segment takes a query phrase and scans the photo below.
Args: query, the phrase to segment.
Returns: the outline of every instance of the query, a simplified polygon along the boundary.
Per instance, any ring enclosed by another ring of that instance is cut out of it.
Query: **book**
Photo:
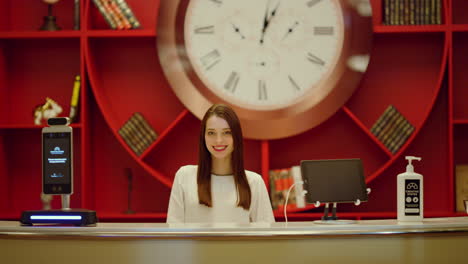
[[[468,200],[468,164],[458,164],[460,165],[456,165],[455,171],[456,181],[456,211],[459,212],[466,212],[465,204],[464,200]]]
[[[111,29],[116,29],[120,30],[125,29],[135,29],[141,27],[140,23],[134,14],[130,7],[125,0],[93,0],[93,2]]]
[[[158,135],[143,116],[141,113],[136,112],[130,117],[118,131],[119,134],[130,148],[134,151],[137,156],[139,156],[156,140]]]
[[[80,75],[76,75],[78,76],[75,76],[75,79],[73,87],[70,105],[70,110],[69,114],[70,122],[72,123],[75,121],[78,114],[78,105],[80,93],[81,83],[81,79]]]
[[[117,25],[111,15],[108,11],[104,6],[102,1],[100,0],[93,0],[93,2],[96,7],[103,17],[104,19],[111,29],[117,29]]]
[[[136,29],[141,27],[141,25],[139,21],[134,14],[134,13],[130,7],[125,0],[114,0],[122,12],[128,20],[131,26],[131,28]]]
[[[270,187],[270,197],[273,209],[282,211],[286,202],[286,198],[288,198],[287,209],[301,208],[305,208],[305,196],[301,194],[303,194],[303,189],[302,178],[300,168],[300,166],[294,166],[290,168],[274,169],[269,171]],[[289,197],[287,197],[289,190],[294,183],[294,187],[290,190]]]
[[[392,153],[397,152],[400,148],[403,145],[414,130],[414,126],[410,124],[408,120],[392,105],[389,105],[381,116],[377,120],[373,125],[371,129],[371,133]]]

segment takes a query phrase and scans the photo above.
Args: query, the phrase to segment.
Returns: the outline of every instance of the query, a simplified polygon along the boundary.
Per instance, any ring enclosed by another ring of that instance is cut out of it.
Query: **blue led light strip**
[[[60,215],[31,215],[30,218],[32,220],[81,220],[82,218],[81,216],[77,215],[72,216]]]

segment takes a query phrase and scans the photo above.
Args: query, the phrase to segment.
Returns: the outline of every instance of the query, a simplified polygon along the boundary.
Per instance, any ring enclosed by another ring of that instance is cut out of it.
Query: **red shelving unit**
[[[143,26],[138,30],[110,30],[91,0],[81,0],[81,30],[73,30],[73,1],[59,1],[53,9],[62,30],[57,32],[38,31],[48,7],[40,1],[0,0],[0,119],[0,219],[18,219],[22,210],[40,209],[40,127],[33,125],[32,109],[48,96],[60,103],[67,114],[75,74],[80,74],[83,78],[80,101],[80,117],[74,126],[75,160],[75,192],[72,198],[72,207],[82,207],[96,210],[101,221],[164,221],[173,177],[179,166],[197,163],[198,132],[200,121],[186,109],[171,90],[159,63],[156,47],[159,0],[126,0]],[[425,176],[425,213],[426,217],[445,216],[459,216],[454,207],[454,169],[457,164],[468,164],[468,111],[465,102],[468,98],[466,63],[468,59],[468,19],[463,11],[468,8],[468,2],[462,0],[442,1],[442,25],[388,26],[383,24],[382,14],[383,0],[372,0],[374,39],[370,64],[360,86],[343,108],[321,125],[294,137],[268,141],[245,139],[246,168],[261,173],[268,187],[268,170],[290,167],[305,159],[359,158],[363,160],[367,183],[372,190],[369,201],[358,206],[340,205],[338,211],[341,217],[355,219],[396,218],[396,175],[405,169],[404,155],[417,155],[424,158],[415,168]],[[397,153],[392,154],[369,130],[389,104],[393,104],[416,129]],[[140,156],[135,155],[118,134],[118,130],[134,112],[141,112],[160,137]],[[288,220],[308,220],[320,218],[323,209],[309,206],[305,209],[289,211]],[[132,208],[137,214],[127,214],[128,183],[123,168],[133,168]],[[275,211],[276,220],[283,221],[282,212]],[[59,199],[55,198],[53,206],[59,208]]]

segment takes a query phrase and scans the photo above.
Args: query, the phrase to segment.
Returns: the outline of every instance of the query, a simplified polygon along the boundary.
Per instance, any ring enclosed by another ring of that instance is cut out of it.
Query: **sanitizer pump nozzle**
[[[423,221],[423,175],[414,172],[414,167],[412,163],[413,160],[421,161],[421,157],[406,156],[406,160],[408,160],[408,164],[406,167],[406,172],[399,174],[397,178],[397,215],[398,221],[406,222],[417,221]]]
[[[412,161],[415,160],[419,161],[422,159],[419,157],[409,156],[405,156],[406,160],[408,160],[408,165],[406,167],[406,172],[414,172],[414,166],[412,165]]]

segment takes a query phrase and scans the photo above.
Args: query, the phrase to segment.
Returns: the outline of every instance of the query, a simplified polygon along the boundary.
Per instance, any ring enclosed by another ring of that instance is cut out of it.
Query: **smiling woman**
[[[204,115],[201,126],[200,133],[198,166],[190,165],[181,167],[176,173],[171,192],[167,217],[167,223],[199,223],[226,222],[237,223],[260,222],[274,222],[271,205],[265,185],[260,175],[254,172],[244,170],[243,153],[243,137],[239,120],[235,112],[229,107],[225,105],[215,104]]]

